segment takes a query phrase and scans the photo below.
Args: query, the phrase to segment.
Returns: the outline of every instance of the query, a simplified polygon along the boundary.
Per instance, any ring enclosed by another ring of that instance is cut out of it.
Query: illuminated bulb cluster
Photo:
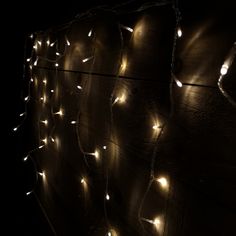
[[[81,180],[81,184],[84,184],[85,183],[85,179],[83,177]]]

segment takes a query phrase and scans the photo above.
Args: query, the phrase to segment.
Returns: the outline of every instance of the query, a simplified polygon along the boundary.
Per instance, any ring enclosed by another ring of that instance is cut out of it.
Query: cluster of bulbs
[[[235,42],[230,52],[221,68],[220,73],[220,77],[218,81],[218,85],[223,95],[235,106],[235,101],[225,92],[222,85],[222,81],[224,77],[227,73],[234,59],[236,50],[236,44]],[[161,188],[165,191],[169,191],[170,184],[168,178],[165,176],[160,176],[153,178],[153,175],[151,175],[150,181],[151,185],[154,182],[158,183]],[[55,137],[44,137],[41,141],[40,145],[36,149],[29,151],[27,155],[23,159],[24,163],[29,159],[34,161],[30,154],[35,151],[44,147],[48,144],[49,140],[53,143],[57,142]],[[152,219],[148,219],[143,217],[140,213],[139,220],[153,225],[159,232],[163,225],[163,220],[159,216]],[[125,103],[127,98],[125,94],[121,94],[112,100],[111,106],[114,106],[116,104],[121,104]],[[31,72],[33,67],[37,67],[39,60],[44,59],[38,56],[33,62],[31,57],[27,58],[26,61],[29,65]],[[160,138],[164,127],[159,124],[155,122],[152,127],[153,131],[158,133],[158,139]],[[56,71],[59,66],[58,60],[66,54],[65,53],[55,52],[56,60],[54,61],[47,59],[46,60],[53,62],[56,69]],[[98,148],[93,152],[86,152],[81,149],[84,155],[89,156],[93,156],[97,160],[99,160],[100,154]],[[43,43],[41,40],[36,40],[33,46],[34,51],[37,52]],[[176,29],[176,37],[180,38],[184,35],[178,23]],[[175,82],[177,86],[181,88],[183,85],[183,83],[177,79],[175,75],[172,72],[172,78]],[[65,114],[64,110],[61,108],[52,114],[57,116],[63,117]],[[108,186],[106,188],[104,196],[104,200],[107,201],[111,200],[111,196],[108,191]],[[113,236],[117,235],[115,229],[109,228],[106,234],[108,236]],[[120,27],[128,31],[132,34],[135,30],[133,28],[120,24]],[[90,55],[90,56],[82,59],[82,63],[86,63],[94,59],[94,55]],[[81,177],[80,182],[82,186],[87,187],[88,181],[85,177]],[[57,41],[50,42],[49,38],[46,42],[47,47],[53,47],[56,45]],[[37,171],[37,175],[45,180],[46,176],[45,171]],[[49,119],[43,119],[39,121],[45,126],[49,126]],[[66,35],[65,37],[65,43],[66,47],[70,47],[71,43]],[[24,98],[24,102],[27,104],[31,98],[30,93]],[[95,29],[91,28],[86,36],[92,37]],[[76,125],[77,130],[78,120],[70,120],[70,125]],[[39,99],[46,104],[47,98],[46,94]],[[27,111],[25,111],[18,116],[23,117],[27,116]],[[76,85],[77,89],[81,91],[84,89],[81,85]],[[13,131],[16,132],[21,125],[21,124],[13,128]],[[46,78],[42,80],[45,87],[47,84],[47,80]],[[27,197],[34,191],[33,190],[26,192]],[[123,63],[121,65],[121,69],[125,68],[127,64]],[[104,150],[108,149],[105,144],[102,148]],[[35,36],[31,33],[30,37],[32,40]],[[141,204],[139,212],[143,212],[142,211],[142,204]],[[51,89],[50,92],[54,94],[54,89]],[[31,77],[30,82],[35,81]],[[106,203],[104,203],[105,209],[106,212]],[[145,195],[149,191],[148,187]],[[146,199],[144,195],[143,201]]]

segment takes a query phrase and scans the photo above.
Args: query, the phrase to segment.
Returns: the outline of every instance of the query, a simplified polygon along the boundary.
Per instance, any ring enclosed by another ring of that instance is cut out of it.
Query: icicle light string
[[[83,19],[89,18],[94,15],[91,10],[76,17],[76,19],[62,26],[56,30],[67,30],[64,40],[65,40],[65,47],[63,52],[58,52],[58,41],[57,39],[51,43],[47,42],[49,49],[50,43],[56,50],[54,60],[36,55],[35,61],[32,61],[33,56],[31,55],[29,62],[29,69],[32,79],[32,66],[34,65],[34,71],[42,69],[47,70],[55,70],[55,76],[57,85],[58,87],[58,72],[64,72],[86,74],[89,76],[84,78],[85,84],[93,75],[106,77],[110,77],[116,81],[111,94],[109,106],[110,106],[110,133],[108,139],[104,139],[104,144],[103,149],[106,150],[108,144],[113,143],[123,149],[119,144],[113,141],[113,107],[115,99],[114,92],[118,83],[124,83],[124,80],[139,81],[151,81],[161,83],[155,79],[145,78],[139,78],[122,75],[119,74],[122,64],[122,60],[124,52],[124,46],[122,30],[128,30],[131,34],[134,30],[128,26],[125,26],[119,23],[119,28],[121,40],[121,50],[118,66],[118,72],[114,74],[106,74],[93,72],[95,60],[96,48],[94,43],[94,48],[92,51],[92,55],[88,55],[88,57],[83,59],[85,63],[90,60],[90,68],[88,72],[84,71],[66,70],[59,68],[59,60],[65,56],[67,48],[71,45],[71,43],[68,38],[70,28],[74,22]],[[153,183],[156,179],[154,175],[155,164],[157,157],[157,151],[165,126],[167,126],[170,118],[169,117],[158,129],[159,133],[156,139],[155,145],[150,163],[150,176],[148,184],[143,196],[142,196],[140,205],[138,211],[138,220],[143,230],[143,233],[147,233],[143,224],[144,221],[152,224],[158,227],[162,222],[156,218],[152,220],[144,218],[142,215],[142,210],[147,196]],[[172,4],[176,15],[176,25],[173,44],[171,67],[170,98],[171,96],[171,108],[170,117],[173,115],[173,94],[172,89],[174,84],[180,87],[185,86],[194,86],[215,89],[218,87],[197,84],[183,83],[173,74],[176,43],[177,39],[183,35],[179,25],[180,15],[177,5]],[[49,138],[53,138],[54,131],[56,127],[55,115],[63,115],[61,110],[55,112],[51,102],[47,102],[51,107],[51,113],[52,121],[50,125],[51,129],[48,137],[41,137],[39,132],[39,140],[45,144],[28,152],[28,155],[44,147],[47,143]],[[85,152],[84,148],[82,147],[79,135],[79,129],[83,124],[80,123],[80,118],[81,112],[80,105],[77,114],[76,121],[74,120],[70,121],[72,125],[75,124],[77,140],[79,148],[83,155],[85,164],[88,167],[87,155],[93,154],[96,158],[99,154],[95,149],[93,153]],[[105,177],[105,190],[103,202],[104,210],[104,215],[107,226],[108,236],[113,235],[110,230],[111,226],[107,214],[107,203],[110,199],[109,187],[108,183],[109,177],[108,166],[106,166]],[[222,67],[221,76],[218,82],[218,85],[223,95],[235,106],[235,101],[230,100],[229,95],[222,89],[222,80],[229,67]],[[53,68],[38,66],[38,61],[45,60],[49,62],[55,63]],[[35,53],[37,53],[37,43],[40,47],[43,41],[38,41],[38,37],[42,35],[36,33],[35,46]],[[94,40],[95,30],[93,25],[88,33],[88,37]],[[162,3],[154,3],[149,5],[145,5],[133,12],[137,12],[141,10]],[[157,181],[163,186],[168,185],[166,178],[159,178]],[[31,98],[30,95],[30,80],[29,82],[28,95],[25,99],[25,106]],[[167,208],[164,213],[164,229],[165,231]],[[26,118],[27,112],[25,107],[25,112],[20,114],[20,116]],[[41,177],[45,174],[37,170],[35,170]],[[81,178],[82,185],[86,181],[82,175]],[[40,118],[38,122],[39,127],[43,121]],[[80,90],[85,87],[77,86]],[[170,1],[166,1],[164,4],[170,3]],[[55,96],[53,92],[51,99]],[[128,4],[136,1],[129,1]],[[116,7],[122,7],[122,4]],[[13,129],[17,130],[18,126]],[[45,119],[43,123],[44,123],[46,127]],[[26,156],[24,159],[27,160]]]

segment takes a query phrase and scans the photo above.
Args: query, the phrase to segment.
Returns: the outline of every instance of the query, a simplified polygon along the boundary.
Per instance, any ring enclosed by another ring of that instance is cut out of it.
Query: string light
[[[55,53],[57,54],[55,55],[60,56],[60,53],[58,52]]]
[[[47,83],[47,80],[45,79],[44,78],[43,82],[46,86]]]
[[[29,36],[32,40],[33,38],[33,34],[30,34]]]
[[[55,67],[58,67],[60,65],[57,63],[55,63]]]
[[[29,96],[27,96],[24,98],[24,102],[25,100],[26,102],[29,100]]]
[[[43,145],[41,145],[37,148],[41,149],[45,146]]]
[[[53,137],[50,137],[51,140],[54,144],[55,140]]]
[[[107,148],[107,146],[103,146],[103,149],[106,150]]]
[[[41,140],[43,141],[42,142],[46,143],[44,144],[46,145],[48,141],[48,140],[49,139],[45,138]]]
[[[46,42],[47,46],[51,45],[50,44],[50,42],[49,38]]]
[[[25,115],[25,111],[23,114],[22,112],[19,116],[21,117]]]
[[[30,62],[31,58],[27,58],[27,60],[25,61]]]
[[[51,42],[50,47],[53,47],[55,45],[56,41],[52,43]]]
[[[112,236],[112,233],[109,231],[107,234],[107,236]]]
[[[54,90],[52,89],[49,91],[52,93],[54,93]]]
[[[83,184],[85,183],[85,179],[83,177],[81,180],[82,185]]]
[[[45,173],[43,172],[38,172],[39,175],[43,177],[45,177]]]
[[[82,87],[78,85],[77,88],[80,90],[82,90]]]
[[[73,120],[69,123],[74,124],[76,124],[76,122],[77,121]]]
[[[38,40],[37,42],[41,47],[42,43],[42,42]]]
[[[38,61],[38,57],[37,57],[34,63],[34,66],[37,66]]]
[[[18,127],[14,127],[13,130],[13,131],[17,131],[18,129]]]
[[[155,130],[156,130],[160,127],[157,125],[153,125],[152,129],[153,128]]]

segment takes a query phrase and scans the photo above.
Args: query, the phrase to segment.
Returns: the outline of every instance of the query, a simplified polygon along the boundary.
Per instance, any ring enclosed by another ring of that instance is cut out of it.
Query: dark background
[[[20,7],[15,6],[10,3],[1,8],[1,21],[3,26],[2,31],[1,44],[2,48],[1,53],[1,57],[3,62],[1,78],[2,84],[2,110],[1,115],[3,119],[2,124],[3,129],[2,136],[3,141],[1,158],[4,160],[2,166],[3,180],[2,195],[4,198],[2,202],[2,215],[5,220],[4,225],[9,233],[15,231],[20,235],[51,235],[50,229],[45,219],[41,210],[33,198],[25,198],[24,191],[33,179],[31,167],[25,168],[20,160],[21,156],[19,155],[22,151],[22,143],[24,143],[24,134],[20,133],[14,136],[10,133],[15,124],[15,119],[19,113],[19,107],[22,107],[22,102],[21,85],[23,73],[24,41],[28,34],[34,31],[47,29],[49,27],[63,23],[73,18],[77,14],[97,5],[109,4],[111,5],[110,1],[88,1],[81,3],[78,2],[74,3],[51,3],[39,1],[40,2],[22,3]],[[183,1],[180,1],[180,10],[183,16],[189,19],[188,24],[194,24],[197,18],[203,18],[210,15],[214,18],[224,19],[224,23],[231,22],[235,22],[235,11],[234,2],[228,0],[220,3],[213,1]],[[235,235],[234,231],[231,235]]]

